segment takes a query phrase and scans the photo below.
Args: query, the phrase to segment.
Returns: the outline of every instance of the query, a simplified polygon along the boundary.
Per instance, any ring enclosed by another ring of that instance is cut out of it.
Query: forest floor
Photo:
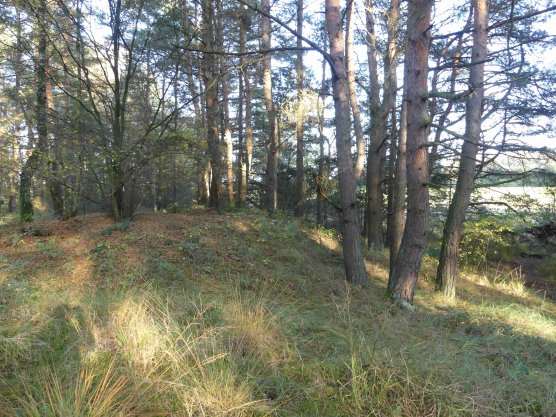
[[[556,303],[556,280],[545,275],[542,270],[546,262],[544,259],[526,258],[522,256],[518,259],[516,259],[510,263],[513,266],[520,269],[523,274],[525,285],[540,294],[543,294],[552,301]]]
[[[131,223],[114,224],[104,215],[81,216],[66,222],[47,220],[28,225],[8,224],[0,225],[0,416],[99,417],[126,416],[556,416],[556,305],[540,292],[526,287],[519,274],[499,279],[499,271],[463,274],[455,302],[433,291],[435,260],[426,257],[415,299],[415,313],[402,312],[385,299],[387,255],[368,251],[365,261],[373,284],[369,290],[344,285],[342,259],[337,237],[330,231],[313,228],[287,217],[269,219],[255,212],[237,212],[218,216],[202,209],[182,214],[141,214]]]

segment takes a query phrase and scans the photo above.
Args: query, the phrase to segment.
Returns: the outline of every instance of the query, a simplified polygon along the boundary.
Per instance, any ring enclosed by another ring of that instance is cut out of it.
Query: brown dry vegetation
[[[132,223],[114,224],[103,215],[82,216],[68,222],[40,221],[31,226],[5,225],[0,228],[0,415],[13,416],[328,416],[434,416],[459,415],[556,416],[556,305],[527,289],[519,279],[496,281],[495,277],[470,273],[461,280],[459,299],[451,302],[432,292],[435,263],[430,258],[425,261],[413,315],[403,313],[383,298],[387,276],[385,254],[368,253],[366,264],[373,281],[370,290],[345,286],[338,241],[331,231],[313,229],[287,217],[270,220],[257,213],[229,213],[221,217],[201,209],[187,214],[140,214]]]

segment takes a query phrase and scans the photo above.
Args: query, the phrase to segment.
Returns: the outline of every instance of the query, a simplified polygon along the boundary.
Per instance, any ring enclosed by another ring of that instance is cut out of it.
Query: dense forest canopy
[[[450,2],[382,0],[309,2],[298,1],[105,1],[20,0],[2,2],[0,58],[1,70],[1,210],[18,213],[22,221],[32,221],[36,210],[44,210],[63,220],[87,212],[109,211],[117,222],[131,218],[138,210],[175,211],[194,205],[208,205],[220,213],[231,207],[256,207],[268,212],[289,211],[311,222],[341,230],[347,281],[367,286],[359,237],[363,233],[369,246],[379,250],[390,248],[391,274],[388,293],[410,305],[427,239],[431,212],[445,221],[437,287],[454,295],[459,243],[468,210],[514,210],[506,198],[483,199],[481,189],[535,183],[553,190],[555,178],[554,129],[554,35],[550,33],[556,7],[552,2],[475,0]]]

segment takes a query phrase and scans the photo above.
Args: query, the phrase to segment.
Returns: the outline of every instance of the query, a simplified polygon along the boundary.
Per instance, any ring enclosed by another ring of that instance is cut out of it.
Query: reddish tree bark
[[[407,40],[404,71],[404,82],[406,90],[407,120],[407,188],[408,204],[406,222],[400,248],[392,269],[392,298],[411,309],[416,284],[426,245],[429,210],[428,175],[428,153],[426,147],[429,118],[427,108],[428,86],[427,82],[428,68],[428,57],[430,45],[430,27],[432,0],[409,0],[407,31]]]

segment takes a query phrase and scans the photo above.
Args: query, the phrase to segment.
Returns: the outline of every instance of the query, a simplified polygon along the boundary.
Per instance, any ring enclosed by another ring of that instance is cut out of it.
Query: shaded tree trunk
[[[33,221],[34,213],[34,209],[32,199],[32,181],[34,176],[43,164],[44,159],[48,157],[48,137],[47,116],[48,112],[47,93],[47,62],[48,58],[47,49],[47,34],[45,28],[40,28],[39,33],[37,56],[36,75],[37,84],[36,91],[36,100],[37,108],[36,113],[37,121],[36,125],[37,133],[37,145],[32,151],[23,166],[20,175],[20,220],[27,222]],[[46,4],[43,0],[39,4],[38,16],[46,16]],[[31,125],[28,123],[27,129],[31,130]]]
[[[383,186],[386,175],[386,129],[388,117],[395,106],[397,85],[396,63],[397,45],[397,32],[399,21],[399,10],[400,4],[399,0],[391,0],[387,16],[387,28],[388,33],[387,48],[384,60],[383,102],[380,102],[378,71],[377,46],[374,17],[375,10],[372,0],[366,0],[367,52],[371,85],[370,87],[371,135],[367,163],[367,240],[370,247],[380,250],[384,249],[383,222]],[[394,141],[394,135],[390,135],[390,140]],[[394,125],[392,131],[396,130]]]
[[[448,215],[444,229],[443,238],[436,279],[436,290],[443,290],[445,295],[452,298],[456,295],[457,265],[459,254],[459,245],[466,214],[474,184],[476,165],[476,159],[480,142],[482,105],[484,94],[484,64],[487,57],[488,21],[488,0],[473,0],[474,18],[474,30],[469,81],[469,93],[466,103],[466,117],[465,138],[462,148],[458,177],[455,192],[449,208]]]
[[[357,202],[355,174],[353,170],[351,154],[350,125],[350,106],[348,81],[345,63],[345,55],[341,13],[339,0],[326,0],[325,7],[326,24],[330,43],[330,52],[333,93],[335,108],[337,160],[340,197],[342,242],[346,278],[348,282],[368,287],[368,280],[360,247]]]
[[[238,155],[237,178],[238,197],[237,202],[238,207],[245,207],[247,200],[247,180],[246,147],[244,135],[244,99],[245,95],[243,74],[246,69],[245,57],[247,38],[247,16],[244,15],[240,7],[238,10],[238,20],[240,29],[239,38],[239,49],[240,55],[239,59],[238,82],[238,105],[237,114],[238,136]]]
[[[219,129],[218,85],[218,78],[217,57],[212,53],[205,53],[203,56],[203,65],[205,85],[205,98],[206,128],[207,140],[209,151],[212,176],[210,183],[210,190],[209,203],[210,207],[216,208],[219,213],[223,211],[222,190],[222,160],[220,148]],[[202,7],[202,17],[203,25],[202,30],[203,40],[205,47],[209,52],[213,52],[217,50],[216,40],[214,30],[214,20],[215,14],[213,0],[203,0]]]
[[[406,192],[407,176],[406,155],[407,133],[407,103],[404,95],[402,102],[402,106],[400,118],[400,128],[398,138],[397,155],[395,160],[395,164],[391,211],[391,226],[389,244],[390,256],[389,263],[390,265],[389,270],[388,291],[393,293],[395,282],[392,273],[401,243],[405,225],[405,214]]]
[[[47,141],[49,149],[48,168],[49,170],[47,179],[47,183],[53,206],[54,213],[57,218],[66,218],[66,211],[64,193],[62,183],[61,170],[63,166],[62,158],[61,154],[63,145],[58,137],[58,128],[54,134],[50,133],[51,141]],[[41,114],[41,117],[46,116],[45,124],[47,127],[50,119],[51,121],[55,113],[55,108],[53,99],[51,82],[48,77],[49,67],[48,59],[47,58],[45,69],[46,101],[46,110],[45,114]],[[47,131],[47,138],[49,136]]]
[[[204,111],[199,98],[203,96],[202,81],[202,66],[199,57],[194,55],[191,51],[184,51],[184,63],[188,89],[192,99],[194,114],[195,129],[200,135],[199,143],[207,141]],[[209,205],[210,189],[210,158],[200,146],[196,150],[196,159],[195,159],[197,178],[197,200],[198,204],[205,205]],[[187,7],[184,7],[181,16],[183,28],[188,36],[192,37],[199,29],[196,24],[192,29],[189,22]],[[193,20],[197,23],[198,17],[198,10],[197,3],[195,3]],[[198,79],[195,81],[194,72],[194,61],[197,61],[198,67]],[[195,40],[195,48],[199,50],[199,43]],[[199,89],[197,89],[197,81],[199,84]],[[187,6],[186,1],[183,5]]]
[[[392,271],[392,298],[411,309],[416,284],[426,245],[429,210],[428,181],[428,153],[426,148],[428,125],[427,99],[428,91],[427,85],[428,63],[428,57],[430,45],[430,27],[432,0],[410,0],[409,4],[407,29],[408,27],[404,72],[405,98],[407,102],[407,187],[408,205],[406,222],[400,247]]]
[[[272,81],[271,77],[272,59],[272,53],[266,52],[263,56],[262,64],[263,70],[263,93],[269,125],[269,139],[267,161],[267,209],[271,215],[277,210],[277,191],[278,184],[277,177],[277,173],[279,153],[279,141],[278,128],[272,94]],[[261,49],[267,51],[271,49],[271,29],[270,18],[265,15],[261,15]],[[270,12],[270,0],[262,0],[260,6],[262,11],[268,15]]]
[[[381,150],[384,146],[384,126],[381,113],[380,98],[380,89],[378,75],[377,51],[374,18],[373,4],[371,0],[367,0],[366,7],[367,51],[370,82],[370,96],[371,130],[370,144],[367,159],[367,179],[366,183],[367,193],[367,241],[369,246],[377,250],[382,250],[384,247],[382,226],[383,222],[382,215],[383,204],[381,184]]]
[[[399,24],[399,18],[400,0],[391,0],[387,15],[387,49],[383,59],[385,76],[384,83],[384,91],[382,117],[385,127],[387,124],[387,118],[391,116],[391,126],[388,134],[389,138],[389,152],[388,177],[384,183],[387,187],[388,196],[387,199],[387,244],[390,246],[392,226],[392,219],[393,195],[394,189],[393,185],[397,155],[397,147],[399,139],[398,135],[396,106],[397,88],[397,56],[398,52],[397,35]]]

